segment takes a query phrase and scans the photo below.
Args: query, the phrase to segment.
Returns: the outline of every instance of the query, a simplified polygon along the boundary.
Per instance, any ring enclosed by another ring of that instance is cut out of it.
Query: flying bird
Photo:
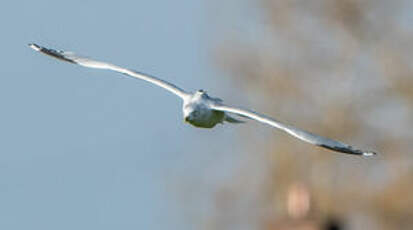
[[[338,152],[349,154],[365,156],[372,156],[377,153],[370,151],[365,151],[358,149],[346,144],[329,138],[323,137],[287,124],[283,123],[265,115],[249,110],[225,105],[221,99],[217,98],[211,97],[203,90],[199,90],[193,93],[185,91],[173,84],[153,76],[105,62],[98,61],[77,55],[71,52],[57,50],[43,47],[36,44],[28,44],[34,50],[63,61],[91,68],[104,69],[110,70],[124,74],[128,76],[147,81],[165,89],[178,96],[183,100],[183,117],[186,122],[196,127],[203,128],[212,128],[217,124],[226,122],[231,123],[243,123],[238,117],[251,119],[271,126],[281,130],[301,140],[309,143],[318,146]]]

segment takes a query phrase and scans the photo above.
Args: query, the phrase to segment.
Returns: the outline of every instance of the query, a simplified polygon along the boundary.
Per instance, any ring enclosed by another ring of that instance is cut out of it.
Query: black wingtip
[[[374,156],[378,154],[375,152],[370,151],[368,152],[363,152],[362,155],[368,157]]]
[[[40,51],[41,49],[42,48],[38,45],[34,43],[29,43],[28,46],[33,49],[37,51]]]
[[[338,152],[355,155],[367,157],[371,157],[377,155],[377,153],[372,151],[364,151],[357,149],[352,148],[354,147],[348,146],[346,147],[332,146],[321,144],[318,146],[322,147]]]
[[[33,49],[37,51],[45,54],[63,61],[66,61],[72,63],[76,63],[75,61],[67,57],[63,51],[60,51],[48,48],[43,47],[38,45],[34,43],[29,43],[28,46]]]

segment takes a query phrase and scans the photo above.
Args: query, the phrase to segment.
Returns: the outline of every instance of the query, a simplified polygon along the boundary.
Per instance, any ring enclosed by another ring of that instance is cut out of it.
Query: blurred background
[[[68,2],[42,1],[8,1],[0,10],[2,37],[0,92],[0,229],[264,229],[410,229],[413,225],[413,197],[409,192],[413,188],[412,125],[413,87],[412,68],[413,3],[406,0],[325,0],[301,1],[237,0],[126,1],[108,2],[75,0]],[[83,68],[52,60],[30,50],[26,44],[31,42],[59,49],[69,50],[155,75],[188,90],[205,89],[212,96],[221,97],[226,103],[250,108],[269,115],[281,121],[366,149],[377,151],[378,157],[366,159],[332,152],[306,144],[269,127],[250,121],[246,124],[219,126],[210,130],[193,128],[182,121],[181,102],[168,92],[144,82],[126,78],[115,73]]]
[[[413,196],[409,195],[413,184],[412,152],[412,107],[413,95],[412,58],[413,6],[410,1],[362,1],[352,0],[278,1],[262,0],[248,2],[250,7],[244,11],[240,21],[230,22],[236,29],[230,30],[221,27],[219,34],[226,34],[224,41],[217,42],[216,62],[231,78],[234,84],[247,94],[249,104],[254,105],[262,111],[315,132],[346,141],[355,145],[373,148],[379,152],[378,158],[368,160],[336,154],[329,154],[322,150],[301,144],[287,136],[272,132],[263,138],[258,145],[243,140],[243,144],[264,153],[261,160],[267,173],[261,176],[254,202],[248,204],[260,210],[259,223],[261,229],[411,229],[413,225]],[[228,220],[229,207],[243,199],[248,182],[230,186],[222,192],[218,203],[223,216],[221,224]],[[245,167],[234,180],[242,180],[258,168]],[[254,131],[245,132],[243,139],[253,138]],[[252,209],[247,212],[254,213],[258,210]]]

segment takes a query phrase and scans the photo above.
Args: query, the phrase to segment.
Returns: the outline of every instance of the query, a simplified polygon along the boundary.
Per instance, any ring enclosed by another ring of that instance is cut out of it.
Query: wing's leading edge
[[[90,68],[105,69],[110,70],[121,73],[136,78],[150,82],[163,88],[175,94],[183,99],[187,97],[189,94],[175,85],[168,82],[152,76],[135,71],[121,67],[108,63],[102,62],[79,56],[78,56],[71,52],[59,51],[43,47],[33,43],[28,46],[37,51],[60,60]]]
[[[216,104],[211,106],[215,110],[227,112],[250,118],[255,120],[269,125],[282,130],[295,137],[302,140],[315,145],[329,149],[335,151],[350,154],[365,156],[369,156],[376,155],[376,153],[371,151],[365,151],[353,148],[352,146],[324,137],[308,132],[290,125],[287,125],[267,116],[248,110],[231,107],[229,106]]]

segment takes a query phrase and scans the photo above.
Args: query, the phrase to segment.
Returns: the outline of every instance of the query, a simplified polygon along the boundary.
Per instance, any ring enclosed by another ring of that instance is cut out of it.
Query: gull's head
[[[191,98],[191,102],[199,102],[204,100],[209,99],[209,97],[206,91],[205,91],[201,89],[199,90],[198,90],[194,93],[193,93]]]
[[[198,90],[195,92],[196,97],[197,96],[202,96],[207,95],[206,91],[202,89]]]
[[[184,121],[189,123],[192,124],[198,123],[204,120],[206,115],[207,117],[209,113],[208,109],[209,97],[205,91],[203,90],[197,90],[197,91],[193,93],[191,97],[184,101],[183,108],[183,113]]]

